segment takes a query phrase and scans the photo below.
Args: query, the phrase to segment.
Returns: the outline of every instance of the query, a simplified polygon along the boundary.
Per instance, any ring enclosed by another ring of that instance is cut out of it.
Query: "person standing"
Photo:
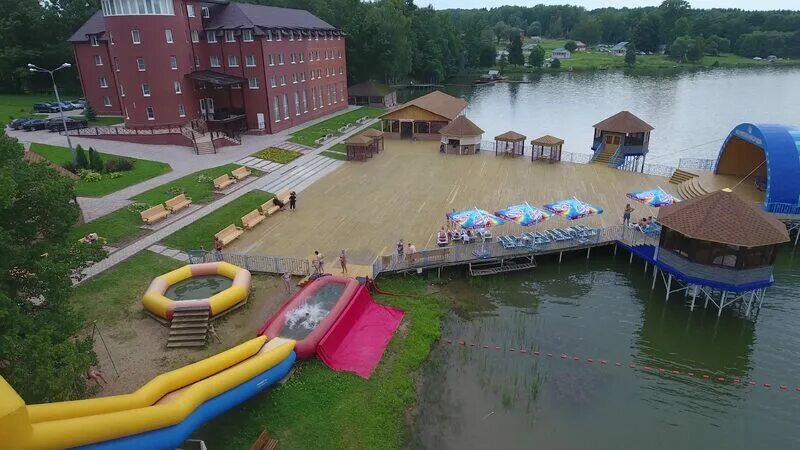
[[[217,261],[221,261],[222,259],[222,248],[223,248],[221,240],[219,240],[216,236],[214,239],[214,250],[215,260]]]
[[[285,272],[281,277],[282,280],[287,293],[291,293],[292,288],[291,285],[291,273],[287,272]]]
[[[342,274],[347,274],[347,259],[345,250],[343,249],[339,257],[340,262],[342,270]]]
[[[316,259],[319,272],[320,275],[324,274],[324,255],[319,252],[320,251],[315,251],[315,259]]]
[[[403,239],[401,239],[396,243],[396,248],[398,260],[402,260],[404,257],[404,249],[405,247]]]
[[[631,213],[635,210],[631,206],[629,202],[625,207],[623,215],[623,225],[629,225],[631,216]]]
[[[414,244],[410,242],[409,242],[407,251],[408,257],[412,263],[414,262],[415,258],[416,248]]]
[[[289,204],[290,210],[295,210],[296,208],[297,195],[295,191],[291,191],[289,198]]]

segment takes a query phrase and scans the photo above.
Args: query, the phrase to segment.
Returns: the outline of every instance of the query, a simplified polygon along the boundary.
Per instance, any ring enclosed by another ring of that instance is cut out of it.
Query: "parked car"
[[[67,103],[70,103],[73,107],[75,109],[83,109],[85,106],[85,102],[83,101],[71,101]]]
[[[60,118],[58,119],[50,119],[47,128],[52,132],[59,132],[64,130],[64,122],[68,130],[72,130],[77,129],[86,128],[89,123],[85,120],[81,119],[65,118],[63,123]]]
[[[61,102],[61,107],[63,111],[71,111],[75,109],[76,109],[74,105],[73,106],[71,102]],[[57,102],[53,104],[56,106],[57,108],[59,104]]]
[[[43,102],[37,103],[33,105],[33,110],[38,113],[49,113],[58,112],[59,110],[57,105],[52,103]]]
[[[47,126],[49,122],[49,119],[32,119],[24,124],[23,129],[26,131],[44,130]]]
[[[34,118],[18,118],[14,119],[6,125],[11,129],[16,130],[22,129],[23,125]]]

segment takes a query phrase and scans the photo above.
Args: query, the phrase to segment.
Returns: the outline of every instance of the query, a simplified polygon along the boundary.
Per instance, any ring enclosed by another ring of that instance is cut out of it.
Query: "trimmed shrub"
[[[86,152],[80,144],[76,148],[76,164],[78,169],[89,169],[89,160],[87,159]]]
[[[213,181],[213,178],[207,175],[199,175],[196,179],[197,182],[202,184],[204,183],[208,183]]]
[[[120,172],[111,172],[106,175],[111,179],[116,179],[122,177],[123,174]]]
[[[150,208],[150,205],[146,203],[139,202],[130,203],[127,207],[128,210],[135,213],[139,213],[146,210]]]

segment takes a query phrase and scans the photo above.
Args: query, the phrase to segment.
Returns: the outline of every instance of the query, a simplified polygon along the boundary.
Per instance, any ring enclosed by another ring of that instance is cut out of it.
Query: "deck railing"
[[[152,135],[175,134],[181,134],[182,132],[180,126],[170,126],[146,128],[132,128],[124,127],[103,126],[99,127],[90,127],[86,128],[69,130],[70,135],[79,136],[106,135]],[[63,130],[61,133],[64,134]]]
[[[200,263],[223,261],[243,267],[252,272],[270,273],[275,274],[291,273],[292,275],[307,276],[311,274],[311,266],[307,259],[288,257],[255,255],[237,254],[222,252],[219,257],[215,252],[204,250],[190,250],[186,252],[189,256],[189,262],[193,264]]]
[[[685,158],[680,158],[677,169],[690,169],[708,171],[714,171],[716,167],[716,159]]]

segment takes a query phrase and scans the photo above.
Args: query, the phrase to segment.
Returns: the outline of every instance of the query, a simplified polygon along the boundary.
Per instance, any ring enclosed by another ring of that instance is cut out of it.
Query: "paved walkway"
[[[155,244],[147,248],[149,251],[178,260],[184,262],[189,262],[189,255],[186,253],[179,250],[160,245]]]

